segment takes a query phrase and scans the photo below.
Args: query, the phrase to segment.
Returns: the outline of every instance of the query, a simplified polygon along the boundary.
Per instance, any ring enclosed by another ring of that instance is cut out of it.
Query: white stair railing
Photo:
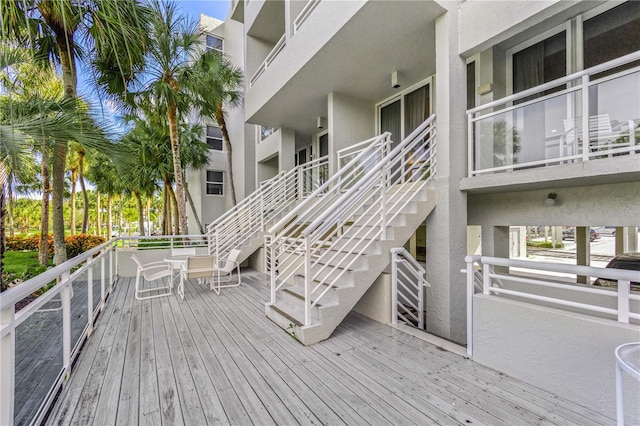
[[[392,259],[391,263],[392,269],[392,324],[397,325],[399,320],[408,325],[424,330],[425,328],[424,315],[425,311],[424,306],[424,287],[430,287],[426,279],[426,271],[408,251],[401,247],[391,248]]]
[[[391,144],[390,133],[386,133],[367,140],[357,145],[368,145],[362,149],[333,175],[278,222],[268,230],[268,234],[265,238],[266,252],[265,257],[269,262],[266,269],[271,272],[272,289],[271,300],[275,304],[276,291],[283,285],[285,281],[276,284],[276,276],[284,276],[288,279],[292,277],[296,271],[294,264],[299,253],[299,249],[291,237],[299,234],[318,214],[331,207],[335,199],[342,194],[345,189],[351,186],[366,174],[364,173],[375,165],[389,152]]]
[[[270,221],[287,210],[296,202],[311,193],[317,188],[328,173],[328,157],[325,156],[298,166],[289,171],[283,171],[270,180],[261,183],[258,189],[207,227],[209,253],[215,255],[216,259],[223,259],[233,249],[237,248],[264,230]]]
[[[358,165],[354,172],[347,174],[344,170],[332,177],[325,185],[337,182],[337,199],[326,196],[322,203],[312,204],[311,196],[297,209],[296,216],[289,215],[268,231],[272,236],[270,245],[271,277],[271,303],[276,303],[276,292],[285,283],[294,281],[294,275],[303,275],[305,296],[304,325],[311,325],[311,310],[340,281],[359,258],[366,253],[375,242],[385,239],[388,226],[425,186],[436,170],[435,143],[435,116],[432,115],[393,150],[381,158],[370,155],[370,150],[366,150],[354,158],[345,169]],[[342,194],[342,187],[349,188]]]

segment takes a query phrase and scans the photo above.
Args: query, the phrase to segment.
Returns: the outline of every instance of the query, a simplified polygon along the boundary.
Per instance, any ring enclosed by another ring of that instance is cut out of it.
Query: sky
[[[231,0],[177,0],[177,3],[181,5],[182,10],[197,20],[201,13],[211,16],[220,20],[224,20],[229,12]]]
[[[231,0],[174,0],[179,6],[180,12],[187,15],[193,20],[198,20],[201,13],[218,19],[224,21],[228,14],[230,9]],[[79,93],[92,103],[96,104],[103,115],[108,121],[112,121],[111,117],[115,115],[116,111],[111,101],[100,98],[93,90],[93,79],[86,64],[79,64]]]

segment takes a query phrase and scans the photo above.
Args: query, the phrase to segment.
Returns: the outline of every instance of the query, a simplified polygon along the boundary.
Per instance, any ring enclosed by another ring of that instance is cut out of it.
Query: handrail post
[[[475,139],[473,129],[474,125],[472,119],[471,114],[467,114],[467,122],[468,142],[467,140],[468,146],[468,150],[467,155],[468,173],[467,177],[473,176],[473,174],[475,163],[474,153],[475,151]]]
[[[589,75],[583,75],[581,80],[582,82],[581,86],[582,94],[582,136],[583,162],[589,161],[590,147],[590,140],[589,117]]]
[[[87,320],[88,324],[87,337],[91,336],[93,332],[93,270],[92,265],[94,259],[90,258],[86,260],[87,274]]]
[[[392,262],[391,260],[392,268],[392,311],[391,316],[392,314],[392,324],[397,326],[397,281],[398,277],[397,270],[397,255],[396,251],[392,249],[391,251],[392,255]]]
[[[304,314],[304,322],[305,326],[311,325],[311,312],[310,308],[311,300],[310,290],[311,282],[311,249],[310,244],[309,237],[304,237],[305,245],[305,257],[304,261],[305,279],[305,287],[304,291],[305,295]]]
[[[474,263],[473,258],[467,257],[467,265],[466,269],[467,281],[467,341],[467,355],[472,358],[473,350],[473,307],[474,287],[475,289],[474,280]]]
[[[487,262],[482,264],[483,276],[483,292],[484,296],[489,294],[491,278],[490,280],[490,266]]]
[[[426,281],[424,274],[419,271],[415,271],[420,275],[420,279],[418,281],[418,307],[419,311],[418,320],[418,328],[422,330],[426,329],[425,328],[424,319],[424,285]]]
[[[259,211],[260,217],[260,226],[261,232],[264,232],[265,230],[264,218],[265,214],[264,198],[264,194],[262,191],[260,194],[260,213]]]
[[[387,221],[386,183],[385,175],[386,176],[384,167],[380,172],[380,196],[381,210],[380,208],[381,214],[381,239],[386,241],[387,235],[386,236]]]
[[[302,200],[303,198],[303,191],[304,193],[303,185],[302,166],[298,168],[297,178],[298,200]]]
[[[106,277],[105,272],[105,259],[104,252],[100,260],[100,269],[101,291],[101,296],[100,309],[101,313],[103,311],[105,307],[106,295],[106,285],[105,281]]]
[[[67,272],[62,273],[61,278],[63,282],[66,281],[67,283],[61,291],[62,318],[63,350],[63,368],[65,372],[65,376],[68,377],[70,367],[71,353],[71,287],[73,284],[70,280],[70,274],[68,270]]]
[[[277,266],[276,268],[277,260],[277,250],[273,243],[275,242],[272,239],[266,247],[269,252],[270,269],[271,285],[271,303],[274,304],[276,303],[276,297],[277,275]]]
[[[8,331],[0,340],[0,371],[0,377],[3,377],[0,381],[0,424],[5,425],[12,425],[14,418],[15,378],[15,327],[14,323],[15,317],[15,305],[12,305],[0,311],[0,324],[9,327]]]
[[[623,323],[629,323],[629,308],[630,286],[630,281],[618,280],[618,286],[617,290],[618,300],[618,322]]]

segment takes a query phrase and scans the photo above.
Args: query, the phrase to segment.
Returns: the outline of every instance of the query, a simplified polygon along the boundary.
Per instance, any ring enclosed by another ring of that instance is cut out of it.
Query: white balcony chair
[[[199,255],[197,256],[189,256],[186,262],[181,265],[180,282],[178,288],[178,293],[184,300],[184,281],[191,279],[198,279],[198,284],[208,280],[211,288],[215,269],[215,258],[211,255]]]
[[[136,255],[132,255],[131,258],[137,265],[135,289],[135,296],[137,300],[142,300],[166,296],[170,295],[172,290],[172,271],[168,266],[166,262],[154,262],[143,264]],[[164,278],[169,276],[168,285],[160,285],[156,287],[145,289],[140,288],[145,279],[148,282],[157,281],[161,284],[164,284]],[[162,293],[146,296],[142,295],[149,292],[160,292]]]
[[[237,249],[235,249],[230,251],[223,266],[214,268],[214,279],[211,283],[210,289],[216,292],[216,294],[220,294],[220,289],[222,288],[235,287],[241,284],[240,264],[237,260],[241,252]],[[228,284],[222,285],[222,283],[227,283],[231,282],[234,269],[237,269],[237,281],[233,284]]]

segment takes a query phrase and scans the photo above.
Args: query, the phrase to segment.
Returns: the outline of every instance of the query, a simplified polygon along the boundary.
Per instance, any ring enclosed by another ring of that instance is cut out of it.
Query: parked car
[[[604,236],[604,235],[615,236],[616,227],[614,226],[603,226],[605,227],[601,227],[597,228],[599,233]]]
[[[606,268],[622,269],[636,271],[640,271],[640,253],[626,253],[614,257],[606,266]],[[593,284],[605,287],[617,287],[617,281],[601,278],[597,278]],[[640,290],[640,282],[631,281],[631,286],[633,290]]]
[[[562,235],[563,239],[566,239],[571,240],[575,239],[575,228],[573,227],[569,227],[564,229],[563,228]],[[592,242],[595,240],[600,238],[600,233],[595,228],[591,228],[590,231],[590,241]]]

